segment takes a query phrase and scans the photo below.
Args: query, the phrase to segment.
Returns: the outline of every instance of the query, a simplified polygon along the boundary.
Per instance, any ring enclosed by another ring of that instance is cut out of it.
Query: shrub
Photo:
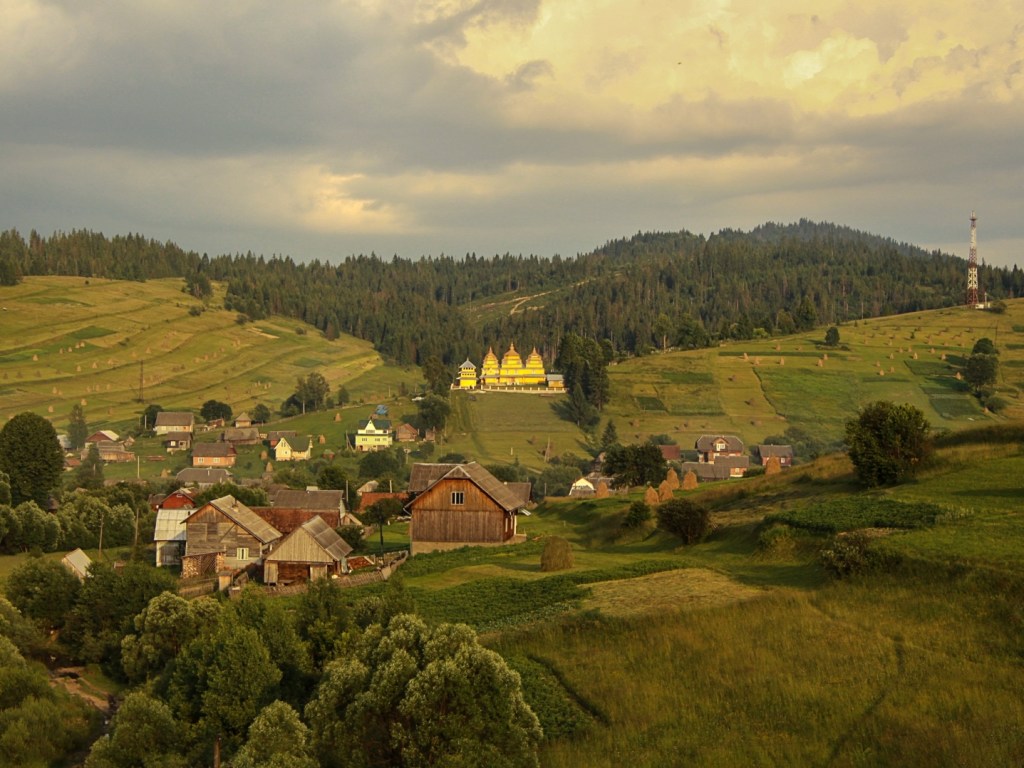
[[[624,521],[623,526],[627,528],[639,528],[651,518],[651,511],[649,506],[645,503],[641,501],[635,501],[629,507]]]
[[[708,509],[688,499],[671,499],[660,504],[657,509],[657,519],[659,528],[682,539],[684,544],[692,544],[702,539],[708,532],[710,525]]]
[[[757,546],[759,551],[764,555],[783,556],[792,555],[795,549],[795,544],[793,531],[788,525],[780,524],[773,524],[759,534]]]
[[[546,540],[541,556],[541,571],[548,572],[569,569],[573,567],[573,558],[571,546],[566,539],[559,537],[551,537]]]
[[[984,404],[987,409],[995,413],[998,413],[1004,410],[1009,405],[1009,401],[1002,397],[996,395],[987,398]]]
[[[833,540],[828,548],[822,550],[820,556],[821,562],[826,571],[836,578],[847,578],[867,571],[871,562],[868,537],[862,530],[837,535]]]

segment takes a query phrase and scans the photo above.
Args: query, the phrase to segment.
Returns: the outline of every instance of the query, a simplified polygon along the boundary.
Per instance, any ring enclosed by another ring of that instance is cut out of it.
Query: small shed
[[[84,580],[89,574],[89,568],[93,562],[80,547],[68,553],[62,558],[61,562],[64,567],[80,580]]]
[[[339,574],[347,570],[346,559],[353,549],[320,517],[314,516],[284,538],[264,560],[264,581],[268,584],[304,582]]]

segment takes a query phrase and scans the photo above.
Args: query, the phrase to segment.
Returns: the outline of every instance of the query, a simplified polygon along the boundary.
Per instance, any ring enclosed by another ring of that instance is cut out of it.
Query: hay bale
[[[818,359],[816,362],[817,367],[823,367],[823,361],[822,359]]]
[[[666,482],[668,482],[672,490],[677,490],[680,486],[680,481],[678,475],[674,469],[669,469],[666,475]]]
[[[32,361],[38,361],[38,354],[33,354],[32,359]]]
[[[658,497],[659,501],[665,501],[671,499],[673,496],[673,490],[670,486],[667,480],[663,480],[659,485],[658,490]]]
[[[334,422],[340,422],[341,420],[340,412],[336,412],[334,416]]]
[[[688,470],[685,474],[682,480],[681,486],[683,490],[693,490],[697,488],[698,484],[696,473],[692,470]]]
[[[785,359],[783,356],[781,359],[780,357],[779,364],[780,366],[784,366],[785,364]]]
[[[765,475],[772,475],[781,473],[782,470],[781,461],[778,456],[770,456],[765,463]]]
[[[659,503],[658,493],[652,486],[647,486],[644,495],[644,502],[649,505],[655,505]]]
[[[569,569],[573,567],[573,558],[571,546],[566,539],[559,537],[551,537],[546,540],[542,551],[540,565],[542,571],[549,572]]]
[[[610,490],[607,483],[603,480],[600,480],[595,490],[595,498],[608,498],[610,495]]]

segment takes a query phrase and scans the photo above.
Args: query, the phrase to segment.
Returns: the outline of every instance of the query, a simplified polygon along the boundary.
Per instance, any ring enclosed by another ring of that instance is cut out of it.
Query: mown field
[[[208,306],[181,292],[183,280],[155,280],[142,283],[63,277],[32,277],[17,286],[0,288],[0,411],[5,419],[27,409],[52,418],[59,431],[64,429],[72,404],[82,403],[91,427],[121,429],[136,422],[143,407],[140,403],[140,382],[145,403],[158,403],[166,409],[197,409],[210,398],[229,403],[237,414],[262,402],[274,411],[295,389],[296,380],[315,370],[323,374],[334,388],[344,383],[355,401],[373,402],[397,395],[402,385],[413,387],[422,380],[417,370],[387,366],[369,343],[344,336],[332,342],[302,322],[277,317],[239,325],[236,314],[222,310],[216,298]]]
[[[1011,301],[1004,315],[954,308],[851,323],[840,327],[840,346],[831,349],[824,346],[824,329],[787,337],[728,343],[714,349],[657,354],[629,360],[608,368],[613,394],[605,415],[615,419],[622,439],[640,440],[651,434],[666,434],[688,449],[703,432],[735,433],[750,445],[795,425],[827,442],[841,439],[844,423],[863,404],[878,400],[910,403],[921,409],[935,428],[954,430],[981,423],[1024,418],[1024,403],[1019,395],[1024,386],[1024,301]],[[956,374],[978,338],[991,338],[1000,352],[999,393],[1009,404],[999,417],[986,413]]]

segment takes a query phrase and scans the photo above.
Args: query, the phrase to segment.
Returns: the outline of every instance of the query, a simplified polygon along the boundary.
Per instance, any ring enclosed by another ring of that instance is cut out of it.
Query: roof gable
[[[186,426],[190,427],[194,425],[194,414],[189,412],[165,411],[161,411],[157,413],[154,427]]]
[[[449,467],[448,471],[443,473],[421,491],[426,492],[438,484],[447,480],[459,478],[468,480],[474,484],[507,512],[512,512],[524,506],[525,502],[507,486],[496,478],[481,465],[475,461],[464,464],[447,465],[443,464],[427,465],[414,465],[412,472],[416,472],[417,467],[424,466],[432,469],[422,470],[420,480],[429,475],[440,472],[442,467]],[[413,487],[412,480],[410,480],[410,491],[417,492]]]
[[[272,561],[324,562],[332,561],[337,562],[343,560],[352,550],[351,546],[346,542],[319,516],[314,516],[286,536],[266,559]]]
[[[191,513],[185,521],[186,525],[194,517],[202,515],[211,507],[247,531],[263,544],[268,544],[281,538],[282,534],[250,509],[230,495],[228,495],[211,501]]]

